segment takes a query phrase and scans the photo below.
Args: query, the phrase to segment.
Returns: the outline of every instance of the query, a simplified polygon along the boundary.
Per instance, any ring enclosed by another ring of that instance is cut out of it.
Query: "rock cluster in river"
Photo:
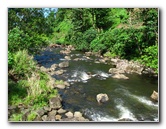
[[[127,73],[135,73],[142,74],[143,69],[144,69],[143,65],[142,65],[137,62],[125,60],[119,59],[111,59],[112,62],[114,62],[112,63],[116,65],[116,68],[112,68],[108,71],[111,73],[120,73],[118,74]]]

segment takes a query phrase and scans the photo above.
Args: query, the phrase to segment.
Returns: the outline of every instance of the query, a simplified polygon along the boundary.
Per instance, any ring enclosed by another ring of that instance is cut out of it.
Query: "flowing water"
[[[59,90],[63,100],[63,104],[64,108],[74,111],[81,111],[88,118],[93,121],[108,121],[113,122],[123,118],[128,119],[135,121],[146,121],[144,122],[153,121],[159,121],[159,104],[151,101],[150,97],[153,91],[154,90],[158,91],[158,80],[156,79],[150,78],[146,76],[135,74],[126,74],[127,77],[129,77],[129,80],[117,79],[112,78],[108,71],[114,65],[101,63],[97,61],[100,58],[92,56],[88,59],[83,53],[76,51],[72,51],[71,55],[70,53],[71,60],[69,60],[69,68],[62,68],[67,71],[63,74],[58,76],[56,75],[53,76],[54,78],[63,80],[69,82],[71,86],[68,88],[63,90]],[[36,55],[35,58],[41,65],[47,68],[51,67],[51,65],[55,63],[57,64],[61,62],[65,61],[65,55],[59,53],[60,48],[56,49],[47,49],[39,55]],[[96,95],[100,93],[105,93],[109,96],[109,101],[103,104],[98,104],[96,100]],[[74,60],[78,58],[80,60]]]

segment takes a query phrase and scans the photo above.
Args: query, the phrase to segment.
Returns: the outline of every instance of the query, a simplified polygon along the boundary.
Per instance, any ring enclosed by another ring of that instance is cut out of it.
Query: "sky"
[[[44,15],[45,15],[46,18],[50,12],[50,10],[53,11],[57,12],[58,10],[58,8],[44,8],[46,11]]]

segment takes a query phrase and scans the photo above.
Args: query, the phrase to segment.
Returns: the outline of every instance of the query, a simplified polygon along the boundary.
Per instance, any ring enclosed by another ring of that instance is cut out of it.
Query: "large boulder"
[[[153,92],[151,96],[150,96],[152,100],[156,101],[157,103],[158,101],[158,92],[154,91]]]
[[[103,103],[108,101],[109,99],[107,94],[106,94],[101,93],[97,95],[96,98],[97,102],[99,103]]]

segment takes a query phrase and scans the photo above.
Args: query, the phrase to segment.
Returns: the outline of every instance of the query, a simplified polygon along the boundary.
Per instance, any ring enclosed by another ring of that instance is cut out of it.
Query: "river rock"
[[[57,114],[62,114],[66,112],[67,111],[61,108],[57,111],[59,113]]]
[[[87,56],[91,56],[92,54],[92,52],[85,52],[86,57]]]
[[[60,121],[62,117],[61,115],[56,115],[55,118],[56,121]]]
[[[108,71],[111,73],[135,73],[142,74],[142,72],[144,68],[145,67],[137,62],[119,59],[111,59],[111,61],[112,61],[115,66],[116,64],[116,68],[112,68]]]
[[[67,55],[71,53],[71,50],[67,49],[68,50],[61,50],[60,53],[63,54]]]
[[[82,117],[82,113],[78,111],[74,112],[74,117],[78,117],[78,118]]]
[[[55,68],[59,65],[58,64],[55,64],[51,65],[51,68]]]
[[[47,106],[45,106],[43,107],[45,111],[51,111],[51,108]]]
[[[41,119],[44,121],[48,121],[48,119],[47,115],[44,115],[44,117],[43,115]]]
[[[71,85],[69,83],[65,81],[64,84],[65,86],[69,87]]]
[[[119,74],[118,72],[118,74],[114,74],[112,77],[112,78],[121,79],[130,79],[128,77],[123,74]]]
[[[55,71],[54,74],[59,75],[63,74],[65,72],[62,70],[57,70],[59,71]]]
[[[69,62],[61,62],[60,64],[59,62],[59,67],[62,68],[70,67],[69,66]]]
[[[52,111],[48,113],[48,119],[51,121],[55,121],[56,117],[55,119],[55,116],[57,112],[56,110],[52,110]]]
[[[153,92],[151,96],[150,96],[152,100],[156,101],[157,103],[158,101],[158,92],[154,91]]]
[[[73,118],[73,113],[69,111],[70,112],[65,113],[65,115],[69,118]]]
[[[41,65],[40,70],[44,72],[48,72],[50,70],[46,68],[42,66]]]
[[[67,60],[71,60],[71,58],[72,57],[68,56],[63,57]]]
[[[107,94],[106,94],[101,93],[97,95],[96,98],[97,102],[99,103],[103,103],[108,101],[109,99]]]
[[[42,116],[47,112],[43,109],[40,109],[36,111],[37,115],[41,117]]]
[[[60,47],[60,45],[56,44],[50,44],[49,47],[51,48],[55,48]]]
[[[57,84],[56,87],[60,89],[65,89],[65,85],[63,84]]]
[[[57,97],[53,97],[49,100],[49,104],[52,109],[58,109],[62,107],[61,101],[61,97],[60,99],[58,95]]]
[[[119,74],[117,73],[121,74],[126,72],[125,71],[121,69],[114,68],[110,68],[109,71],[109,73],[114,74]]]
[[[25,109],[21,111],[23,115],[22,118],[23,121],[27,121],[27,118],[30,113],[30,110],[29,109]]]

